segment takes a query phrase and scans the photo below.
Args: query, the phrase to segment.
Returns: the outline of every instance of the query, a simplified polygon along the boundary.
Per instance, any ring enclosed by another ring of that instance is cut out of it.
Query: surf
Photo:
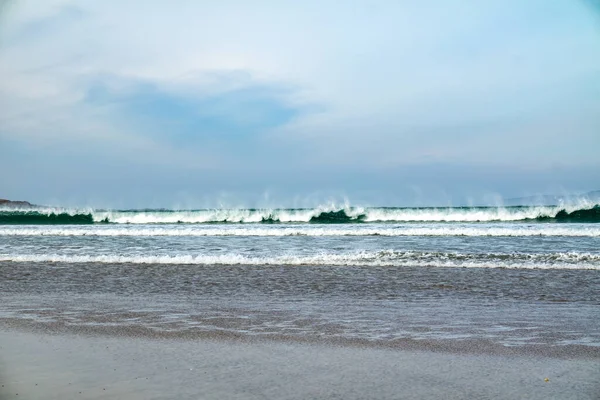
[[[0,225],[26,225],[117,224],[287,224],[292,223],[319,224],[399,223],[420,222],[474,223],[481,222],[520,222],[595,223],[600,222],[600,204],[585,203],[566,206],[521,206],[499,207],[451,207],[443,208],[429,207],[417,208],[329,206],[324,207],[289,209],[211,209],[189,210],[88,210],[45,208],[30,210],[0,209]]]
[[[0,225],[27,225],[31,224],[42,225],[66,225],[75,224],[79,225],[84,224],[92,224],[95,222],[92,214],[61,212],[56,213],[54,212],[46,213],[39,211],[0,211]]]
[[[238,265],[275,266],[288,265],[292,266],[313,265],[333,266],[414,267],[465,268],[543,269],[571,269],[600,270],[600,255],[588,253],[543,253],[523,254],[487,253],[431,252],[384,250],[378,251],[361,251],[341,254],[325,253],[310,255],[280,255],[269,257],[253,257],[241,254],[212,255],[206,254],[188,255],[151,254],[147,255],[117,255],[107,254],[85,255],[50,254],[0,254],[0,262],[59,263],[75,264],[81,263],[116,264],[160,264],[183,265]]]
[[[104,237],[237,237],[241,236],[252,237],[287,237],[302,236],[321,237],[356,236],[373,237],[380,236],[385,237],[420,236],[443,237],[461,236],[470,237],[600,237],[600,226],[592,224],[504,224],[500,223],[470,224],[463,223],[457,224],[435,223],[418,224],[408,223],[395,224],[327,225],[299,224],[287,225],[283,224],[273,225],[247,224],[214,225],[210,224],[164,225],[109,224],[81,226],[52,225],[34,226],[8,226],[0,227],[0,236],[51,236],[74,237],[81,236]]]

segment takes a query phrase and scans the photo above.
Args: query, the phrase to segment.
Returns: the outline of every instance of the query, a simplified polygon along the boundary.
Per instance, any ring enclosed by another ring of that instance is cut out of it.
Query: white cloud
[[[142,1],[64,1],[18,1],[8,8],[0,32],[0,139],[20,140],[38,146],[45,142],[76,143],[93,151],[99,142],[109,154],[150,160],[156,157],[182,166],[202,168],[228,161],[227,154],[201,154],[199,149],[175,149],[154,139],[84,101],[90,83],[104,76],[117,77],[111,83],[146,81],[168,92],[205,95],[261,83],[289,87],[284,100],[290,104],[314,106],[320,112],[310,113],[277,131],[265,132],[261,146],[272,146],[290,153],[289,162],[349,165],[357,162],[379,167],[428,162],[552,163],[557,156],[571,164],[595,162],[596,156],[586,149],[600,143],[593,135],[600,99],[585,91],[588,85],[599,86],[600,66],[600,35],[585,6],[576,2],[515,1],[481,2],[429,2],[375,1],[370,3],[243,1],[165,3]],[[520,147],[506,144],[518,139]],[[577,121],[578,131],[569,129]]]

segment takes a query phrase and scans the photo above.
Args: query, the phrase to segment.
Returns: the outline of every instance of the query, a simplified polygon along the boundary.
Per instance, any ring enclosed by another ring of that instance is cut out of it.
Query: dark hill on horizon
[[[0,207],[34,207],[34,205],[26,201],[13,201],[5,199],[0,199]]]

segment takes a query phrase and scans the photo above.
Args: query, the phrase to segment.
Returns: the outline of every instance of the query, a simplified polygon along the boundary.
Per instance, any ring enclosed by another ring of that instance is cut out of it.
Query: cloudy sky
[[[600,4],[594,0],[402,1],[136,1],[0,0],[0,198],[24,199],[39,203],[125,207],[307,205],[333,199],[373,205],[417,205],[491,201],[503,197],[600,189]]]

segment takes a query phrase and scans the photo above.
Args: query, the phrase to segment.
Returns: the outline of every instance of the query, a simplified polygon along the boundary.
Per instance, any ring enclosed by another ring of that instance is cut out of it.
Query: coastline
[[[20,318],[0,318],[0,332],[53,337],[74,337],[109,340],[114,337],[129,340],[142,340],[150,342],[171,341],[187,342],[214,341],[252,345],[301,345],[374,350],[421,352],[465,356],[485,356],[539,358],[562,360],[586,360],[598,362],[600,367],[600,347],[577,344],[554,345],[540,344],[523,344],[515,346],[502,345],[491,340],[479,339],[431,339],[421,340],[413,339],[375,340],[330,336],[300,336],[281,333],[273,334],[251,335],[238,332],[219,330],[208,331],[198,330],[164,329],[154,329],[137,324],[121,324],[112,322],[78,325],[61,322],[41,322]]]
[[[4,199],[0,199],[0,207],[15,208],[21,207],[26,208],[42,207],[43,206],[38,206],[31,203],[27,201],[17,201]]]

